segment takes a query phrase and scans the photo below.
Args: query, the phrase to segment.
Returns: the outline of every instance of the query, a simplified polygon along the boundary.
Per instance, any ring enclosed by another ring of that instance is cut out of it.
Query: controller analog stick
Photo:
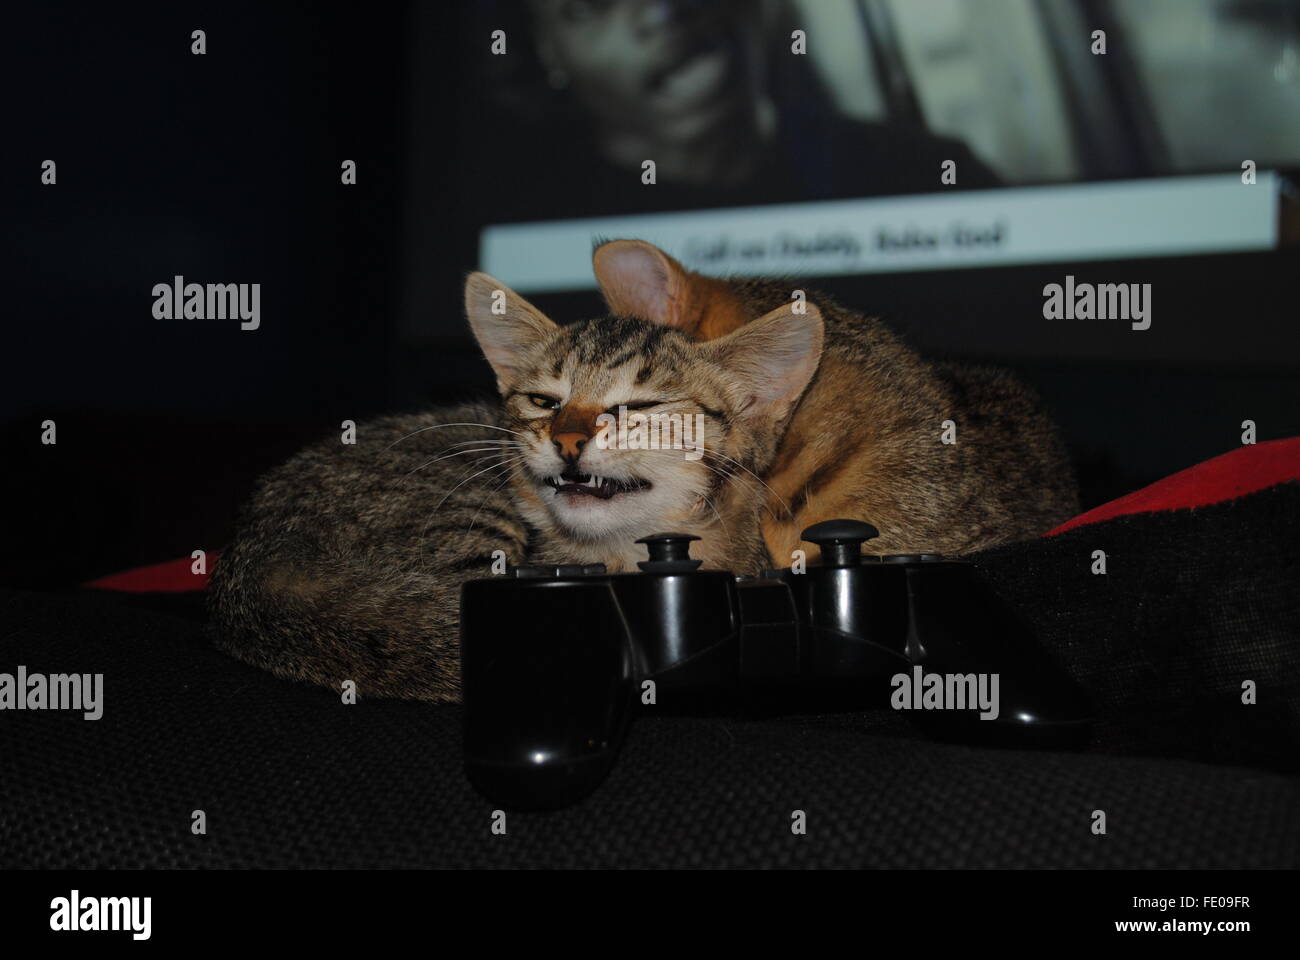
[[[878,536],[879,532],[873,525],[860,521],[845,519],[832,519],[815,524],[802,531],[801,538],[805,541],[815,544],[820,548],[823,567],[844,567],[860,565],[861,560],[861,544]]]
[[[635,543],[647,545],[649,560],[637,562],[641,570],[650,573],[679,573],[693,571],[700,567],[703,561],[692,559],[689,553],[689,545],[691,541],[700,540],[698,536],[680,533],[657,533],[638,539]]]

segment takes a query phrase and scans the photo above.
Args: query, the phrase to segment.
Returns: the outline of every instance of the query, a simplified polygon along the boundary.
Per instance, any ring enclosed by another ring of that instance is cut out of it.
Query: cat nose
[[[569,464],[574,464],[580,456],[585,445],[589,438],[586,434],[575,432],[566,432],[552,435],[552,442],[559,456]]]

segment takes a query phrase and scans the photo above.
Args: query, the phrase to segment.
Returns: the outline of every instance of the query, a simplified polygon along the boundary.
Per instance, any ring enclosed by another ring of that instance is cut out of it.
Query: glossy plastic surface
[[[863,543],[878,536],[878,530],[872,525],[861,521],[842,519],[833,519],[809,526],[801,534],[802,539],[818,546],[821,553],[821,565],[827,567],[838,567],[855,565],[860,562]]]
[[[568,805],[586,795],[601,782],[613,764],[629,720],[636,690],[628,625],[606,578],[507,578],[466,583],[462,596],[462,658],[466,772],[473,785],[492,801],[513,809],[544,809]]]
[[[1026,625],[995,595],[970,562],[930,555],[863,557],[862,545],[877,535],[869,523],[836,520],[814,525],[803,536],[820,547],[822,561],[802,571],[768,571],[758,578],[701,570],[688,553],[692,535],[667,533],[641,539],[649,554],[642,573],[607,575],[599,565],[534,566],[464,585],[461,613],[465,708],[465,767],[471,783],[490,800],[513,809],[557,808],[576,802],[596,788],[615,763],[645,680],[654,680],[657,708],[731,703],[731,693],[766,697],[779,708],[811,693],[823,708],[887,700],[892,678],[909,671],[966,677],[998,675],[998,718],[981,720],[979,710],[912,710],[911,716],[934,736],[966,741],[1057,747],[1078,746],[1087,739],[1091,712],[1081,690],[1044,652]]]
[[[908,659],[928,672],[949,675],[998,675],[999,707],[997,719],[980,719],[977,711],[921,712],[914,717],[927,732],[949,739],[1020,746],[1074,746],[1086,743],[1093,715],[1090,706],[1080,687],[1048,656],[1023,620],[994,594],[972,564],[961,561],[917,561],[901,565],[908,577]]]

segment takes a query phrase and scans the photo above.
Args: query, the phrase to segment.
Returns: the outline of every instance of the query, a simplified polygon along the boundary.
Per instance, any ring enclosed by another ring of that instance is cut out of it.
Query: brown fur
[[[869,519],[881,533],[864,548],[873,553],[931,552],[960,554],[1038,535],[1078,512],[1077,494],[1064,445],[1036,395],[1008,374],[998,370],[926,363],[878,321],[846,310],[826,297],[816,301],[826,325],[826,345],[819,368],[784,435],[781,454],[764,477],[773,490],[763,534],[773,560],[788,565],[793,549],[816,549],[799,541],[799,532],[816,522],[841,516]],[[738,283],[752,313],[762,313],[789,298],[785,287],[763,282]],[[956,443],[946,445],[940,439],[946,419],[954,422]]]

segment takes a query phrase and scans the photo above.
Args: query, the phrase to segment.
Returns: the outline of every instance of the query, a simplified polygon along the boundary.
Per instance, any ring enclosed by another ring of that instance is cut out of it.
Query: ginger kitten
[[[467,279],[465,301],[469,323],[496,377],[501,401],[362,424],[355,447],[331,441],[310,448],[264,478],[213,578],[212,609],[220,644],[232,654],[281,675],[331,686],[353,679],[361,694],[446,700],[458,697],[457,608],[460,582],[491,573],[493,560],[605,563],[611,571],[636,570],[638,536],[671,530],[699,535],[692,552],[709,567],[745,572],[787,565],[798,547],[803,527],[834,516],[866,519],[881,531],[866,547],[876,553],[965,553],[1040,534],[1078,511],[1073,479],[1056,429],[1033,394],[1002,371],[927,363],[880,323],[816,296],[794,301],[789,284],[699,277],[648,243],[617,240],[597,247],[592,265],[612,315],[560,326],[493,278],[477,272]],[[658,449],[617,441],[612,422],[668,424]]]

